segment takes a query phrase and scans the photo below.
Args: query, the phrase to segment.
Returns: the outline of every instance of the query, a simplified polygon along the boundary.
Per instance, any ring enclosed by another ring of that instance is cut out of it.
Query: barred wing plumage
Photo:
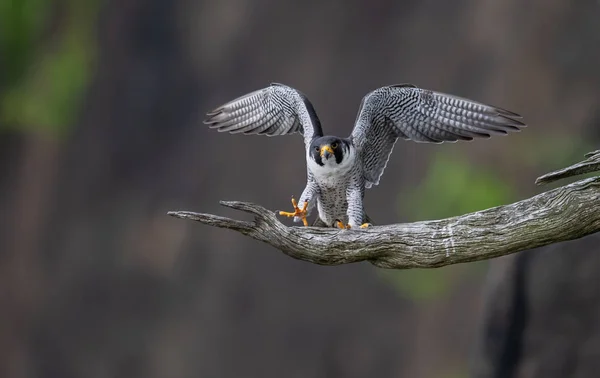
[[[298,90],[282,84],[273,83],[268,87],[254,91],[229,102],[208,113],[204,123],[221,132],[268,135],[273,136],[291,134],[298,132],[302,134],[307,148],[314,137],[322,136],[322,128],[313,106],[305,95]]]
[[[369,93],[363,98],[351,136],[362,159],[367,189],[378,184],[394,146],[398,138],[420,142],[438,143],[489,137],[494,134],[506,134],[513,131],[518,131],[526,125],[519,121],[520,115],[503,109],[451,95],[418,88],[410,84],[400,84],[379,88]]]

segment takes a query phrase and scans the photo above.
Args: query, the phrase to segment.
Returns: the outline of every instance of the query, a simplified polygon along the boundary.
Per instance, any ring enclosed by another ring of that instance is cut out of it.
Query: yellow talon
[[[351,225],[349,224],[344,225],[344,223],[338,220],[336,222],[338,228],[343,229],[351,229]],[[370,227],[372,225],[369,223],[364,223],[359,227],[362,229]]]
[[[349,229],[352,227],[348,224],[346,225],[342,224],[344,223],[338,220],[337,223],[338,228],[343,229]]]
[[[295,216],[301,217],[304,226],[308,226],[308,223],[306,217],[306,210],[308,206],[308,201],[305,201],[301,210],[297,205],[296,200],[292,197],[291,201],[294,208],[294,212],[290,212],[278,211],[281,216],[293,217],[297,217]]]

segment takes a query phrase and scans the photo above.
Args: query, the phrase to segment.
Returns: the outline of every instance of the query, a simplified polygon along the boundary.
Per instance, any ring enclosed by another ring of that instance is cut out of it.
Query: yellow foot
[[[345,225],[344,224],[342,221],[337,220],[336,223],[338,228],[343,229],[349,229],[352,227],[349,224]]]
[[[306,210],[308,206],[308,201],[305,201],[301,210],[297,205],[296,200],[292,197],[291,201],[294,208],[294,212],[290,212],[278,211],[281,216],[293,217],[297,217],[295,216],[301,217],[304,226],[308,226],[308,223],[306,218],[306,214],[307,214]]]
[[[343,229],[351,229],[351,225],[349,224],[344,225],[344,223],[338,220],[336,222],[338,228]],[[359,227],[362,229],[370,227],[372,225],[369,223],[364,223]]]

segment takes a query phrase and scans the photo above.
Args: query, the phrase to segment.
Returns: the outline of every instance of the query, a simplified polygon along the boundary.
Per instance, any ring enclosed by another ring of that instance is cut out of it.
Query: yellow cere
[[[329,153],[334,154],[333,150],[332,149],[329,145],[323,145],[325,146],[321,146],[320,153],[321,158],[324,155],[325,151],[328,151]]]

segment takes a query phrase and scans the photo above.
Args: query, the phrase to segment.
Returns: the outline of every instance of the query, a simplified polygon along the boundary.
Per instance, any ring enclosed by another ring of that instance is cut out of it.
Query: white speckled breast
[[[348,205],[346,195],[347,189],[356,174],[360,174],[358,167],[355,163],[356,155],[354,148],[350,148],[341,163],[337,164],[333,158],[326,160],[323,166],[318,165],[314,160],[307,156],[307,164],[315,179],[319,187],[319,191],[317,205],[319,216],[323,222],[330,226],[337,220],[348,223],[347,210]]]
[[[336,220],[341,220],[344,224],[348,223],[347,210],[348,204],[347,204],[345,187],[340,186],[335,188],[329,187],[320,187],[320,194],[318,198],[317,209],[318,207],[319,216],[323,222],[325,222],[328,226],[332,226]]]

